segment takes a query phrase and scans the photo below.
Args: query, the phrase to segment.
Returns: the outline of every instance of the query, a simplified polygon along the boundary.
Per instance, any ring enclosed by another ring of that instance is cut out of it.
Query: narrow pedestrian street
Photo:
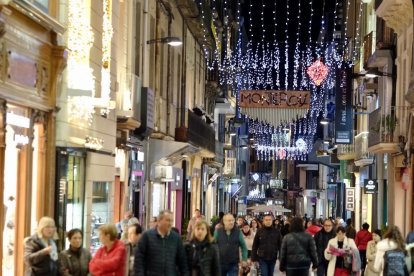
[[[0,207],[0,249],[1,276],[91,276],[176,275],[267,276],[414,275],[414,192],[413,184],[414,58],[414,1],[404,0],[0,0]]]

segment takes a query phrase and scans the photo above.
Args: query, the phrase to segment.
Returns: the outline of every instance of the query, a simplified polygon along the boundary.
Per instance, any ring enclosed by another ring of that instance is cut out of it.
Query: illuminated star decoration
[[[307,72],[307,73],[312,80],[315,84],[316,86],[320,86],[323,81],[325,80],[328,75],[329,71],[329,69],[323,62],[318,59],[312,65],[308,67]]]

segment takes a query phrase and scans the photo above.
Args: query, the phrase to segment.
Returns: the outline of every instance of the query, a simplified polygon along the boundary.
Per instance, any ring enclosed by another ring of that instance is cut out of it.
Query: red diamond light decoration
[[[308,67],[307,72],[307,73],[312,80],[315,84],[316,86],[320,86],[321,84],[326,78],[329,72],[329,68],[321,61],[320,60],[316,60],[312,65]]]

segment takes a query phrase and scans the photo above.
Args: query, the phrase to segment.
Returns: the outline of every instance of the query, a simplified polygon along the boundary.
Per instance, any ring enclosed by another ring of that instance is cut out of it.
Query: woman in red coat
[[[97,276],[124,276],[126,261],[126,250],[123,242],[116,239],[118,232],[116,226],[113,224],[102,225],[99,229],[99,239],[103,246],[98,250],[93,258],[89,264],[89,271],[92,275]]]

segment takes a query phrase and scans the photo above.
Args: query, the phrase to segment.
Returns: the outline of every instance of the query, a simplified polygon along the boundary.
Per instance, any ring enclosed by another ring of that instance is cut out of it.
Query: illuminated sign
[[[365,179],[364,182],[365,194],[374,194],[378,192],[378,185],[377,180],[373,179]]]
[[[310,105],[310,91],[292,91],[262,90],[242,90],[240,93],[240,107],[249,108],[289,108],[304,109],[308,109]]]

